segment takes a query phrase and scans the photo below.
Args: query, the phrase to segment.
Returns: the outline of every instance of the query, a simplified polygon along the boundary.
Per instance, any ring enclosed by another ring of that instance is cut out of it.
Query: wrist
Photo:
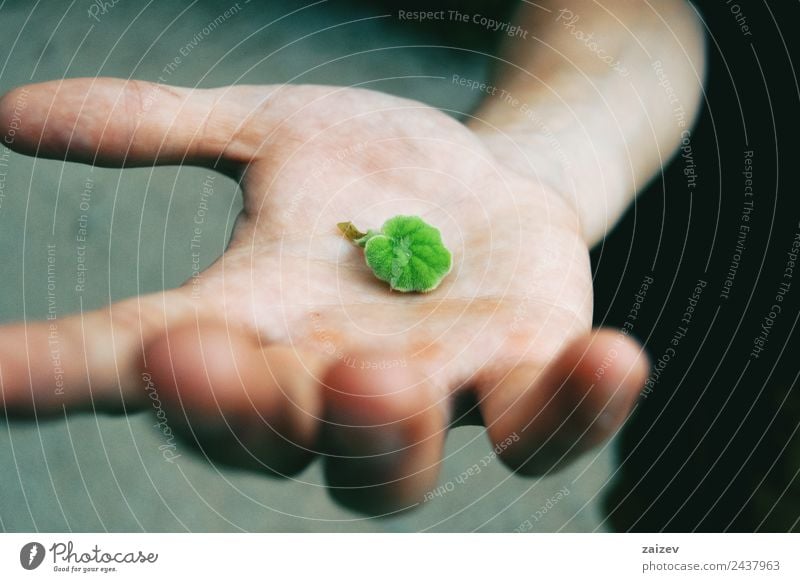
[[[574,118],[568,121],[563,114],[564,108],[550,108],[545,105],[536,108],[518,107],[516,111],[509,111],[509,107],[487,102],[466,124],[501,164],[559,196],[571,207],[579,219],[582,236],[589,246],[602,239],[621,215],[633,196],[633,188],[624,148],[603,147],[591,138],[605,131],[596,125],[599,117],[586,106],[575,105],[569,109]]]

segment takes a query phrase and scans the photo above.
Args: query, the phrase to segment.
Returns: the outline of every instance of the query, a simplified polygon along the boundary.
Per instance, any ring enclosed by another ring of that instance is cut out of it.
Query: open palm
[[[0,329],[0,362],[6,406],[18,412],[60,410],[61,406],[129,409],[146,402],[141,373],[148,373],[171,412],[170,420],[210,458],[283,476],[300,470],[317,454],[324,454],[330,490],[344,504],[375,513],[411,507],[435,486],[447,427],[466,422],[483,422],[502,459],[526,474],[549,471],[612,434],[623,420],[647,371],[636,344],[610,331],[590,334],[592,297],[588,252],[575,213],[560,193],[506,167],[469,129],[442,113],[422,104],[367,90],[311,86],[239,86],[210,90],[190,90],[108,79],[86,79],[41,84],[25,89],[26,106],[13,147],[22,152],[104,165],[192,164],[210,166],[241,181],[245,201],[226,253],[206,271],[177,290],[127,300],[86,316],[61,321],[66,387],[63,395],[54,393],[46,324],[14,324]],[[360,250],[343,239],[335,224],[349,220],[365,231],[398,214],[418,215],[439,229],[453,256],[453,270],[433,293],[397,293],[371,275]],[[7,127],[20,96],[17,89],[0,102],[0,121]]]

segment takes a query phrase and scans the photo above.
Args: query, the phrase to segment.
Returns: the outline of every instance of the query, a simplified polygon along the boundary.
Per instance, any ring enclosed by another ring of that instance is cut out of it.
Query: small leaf
[[[452,268],[452,256],[441,240],[440,232],[417,216],[400,216],[389,219],[378,232],[371,230],[363,234],[350,223],[339,223],[339,227],[347,238],[356,244],[364,247],[366,262],[378,279],[388,282],[392,289],[403,292],[427,292],[435,289]]]

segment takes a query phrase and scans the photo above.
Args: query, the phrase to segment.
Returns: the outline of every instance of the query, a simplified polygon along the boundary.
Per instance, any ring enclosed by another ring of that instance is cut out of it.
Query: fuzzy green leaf
[[[340,223],[340,228],[349,239],[356,244],[364,247],[366,262],[378,279],[388,282],[392,289],[403,292],[427,292],[435,289],[452,268],[452,256],[441,240],[440,232],[416,216],[401,216],[391,218],[385,222],[380,231],[369,230],[363,237],[357,238],[353,236],[354,232],[361,234],[351,223]]]

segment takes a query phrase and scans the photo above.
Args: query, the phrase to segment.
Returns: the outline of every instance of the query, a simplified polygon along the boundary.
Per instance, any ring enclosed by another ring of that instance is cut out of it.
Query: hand
[[[211,166],[241,181],[245,202],[225,254],[199,277],[177,289],[130,299],[90,314],[57,321],[66,388],[58,395],[48,348],[48,323],[22,323],[0,327],[0,364],[5,405],[18,413],[59,411],[63,408],[126,409],[149,406],[142,371],[150,374],[171,424],[212,459],[284,475],[300,471],[316,454],[323,453],[331,494],[346,505],[376,514],[414,506],[435,486],[447,427],[473,421],[483,422],[503,461],[524,474],[550,472],[610,436],[624,420],[649,369],[638,345],[611,330],[591,333],[592,289],[588,253],[575,212],[556,188],[543,186],[503,165],[470,130],[444,114],[422,104],[366,90],[311,86],[238,86],[209,90],[190,90],[105,78],[44,83],[8,93],[0,103],[0,123],[7,128],[21,96],[26,100],[12,147],[20,152],[110,166],[189,164]],[[396,214],[416,214],[438,228],[453,254],[453,270],[436,291],[425,295],[393,292],[371,274],[359,249],[345,241],[335,224],[352,220],[360,229],[375,228]]]

